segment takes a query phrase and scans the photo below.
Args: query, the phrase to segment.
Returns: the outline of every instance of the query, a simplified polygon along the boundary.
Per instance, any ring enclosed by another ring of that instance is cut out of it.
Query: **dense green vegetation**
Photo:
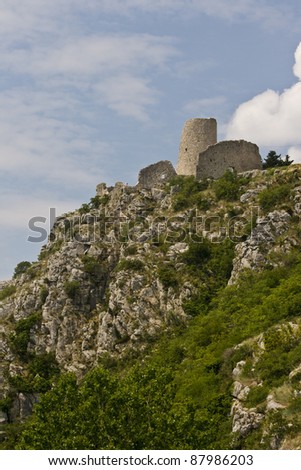
[[[280,334],[276,326],[281,321],[297,318],[301,315],[301,255],[297,252],[288,257],[284,266],[258,274],[250,272],[243,276],[239,284],[221,289],[210,301],[200,295],[198,299],[198,313],[187,328],[179,327],[172,337],[163,337],[152,354],[141,362],[137,358],[135,366],[123,362],[122,370],[108,361],[106,368],[95,368],[79,384],[73,375],[62,375],[53,389],[44,394],[15,445],[20,449],[170,449],[200,448],[211,449],[238,447],[261,448],[260,431],[256,431],[244,442],[235,442],[230,432],[230,419],[229,415],[231,403],[232,369],[239,360],[246,359],[246,372],[251,350],[245,346],[237,347],[244,340],[265,332],[266,349],[252,372],[253,377],[260,377],[263,383],[262,387],[255,387],[249,396],[245,406],[255,406],[265,400],[270,386],[280,385],[297,363],[301,353],[298,337],[282,326]],[[196,268],[214,258],[209,249],[192,247],[186,255]],[[271,426],[285,428],[287,424],[284,417],[277,412],[272,417]],[[298,400],[293,400],[291,407],[296,409],[300,406]],[[166,273],[162,272],[163,280]]]
[[[144,268],[144,264],[141,260],[137,259],[121,259],[117,267],[117,269],[121,271],[121,270],[140,271],[142,271]]]
[[[74,374],[61,374],[53,354],[34,354],[30,347],[33,330],[39,326],[40,316],[39,311],[15,323],[9,339],[11,348],[22,368],[21,372],[8,378],[11,393],[0,401],[0,408],[9,417],[15,393],[41,394],[32,416],[22,425],[9,422],[3,448],[32,449],[244,449],[270,448],[269,436],[293,436],[301,432],[301,373],[299,369],[301,353],[301,254],[298,248],[285,256],[281,253],[271,255],[281,266],[268,266],[261,274],[246,270],[234,286],[226,286],[233,267],[235,243],[226,235],[215,244],[197,233],[192,221],[196,208],[205,211],[217,208],[217,201],[221,200],[218,216],[222,218],[236,217],[243,213],[238,197],[246,190],[247,179],[229,171],[217,181],[198,182],[192,177],[178,176],[169,184],[172,197],[172,209],[176,212],[187,209],[185,223],[192,223],[183,240],[188,244],[186,251],[170,256],[170,243],[161,233],[152,246],[154,251],[143,258],[136,243],[126,246],[113,273],[124,283],[127,276],[138,275],[147,282],[152,268],[166,295],[178,295],[187,283],[193,294],[181,304],[190,320],[184,322],[176,317],[173,311],[163,312],[168,318],[177,318],[169,323],[170,331],[149,339],[140,351],[132,351],[123,357],[106,355],[99,359],[99,365],[79,380]],[[265,410],[268,396],[272,391],[286,395],[286,409],[266,413],[264,425],[242,438],[231,433],[231,406],[233,402],[233,369],[239,361],[244,361],[241,378],[248,384],[253,384],[249,393],[242,399],[244,407]],[[300,182],[294,172],[275,173],[273,169],[268,172],[267,187],[255,197],[262,215],[277,208],[292,209],[293,188]],[[105,250],[97,259],[86,254],[81,257],[82,271],[93,287],[99,286],[108,273]],[[74,303],[81,298],[81,282],[75,280],[65,282],[64,291]],[[108,200],[97,196],[82,208],[82,214],[106,204]],[[17,276],[31,269],[33,265],[21,262],[16,269]],[[40,291],[40,300],[43,305],[49,294],[46,280]],[[7,287],[0,292],[0,300],[14,294],[15,287]],[[134,304],[135,293],[130,292],[127,303]]]
[[[292,188],[291,184],[287,183],[287,184],[276,185],[270,188],[264,189],[259,195],[259,202],[260,206],[265,213],[269,211],[274,209],[278,204],[284,204],[289,202]]]
[[[41,317],[41,312],[33,312],[29,317],[22,319],[17,322],[13,331],[10,336],[10,344],[14,352],[19,356],[21,360],[25,361],[28,357],[28,351],[27,349],[30,338],[30,333],[32,328],[40,321]]]
[[[213,187],[217,200],[235,201],[239,197],[242,185],[246,184],[247,180],[239,175],[235,171],[227,170],[224,175],[213,183]]]
[[[16,287],[14,285],[10,285],[5,287],[0,291],[0,301],[1,301],[12,295],[16,292]]]
[[[96,196],[91,198],[89,203],[84,203],[79,209],[79,213],[82,215],[88,213],[92,210],[95,209],[99,209],[101,205],[106,205],[109,199],[109,195],[99,196],[98,195]]]
[[[195,177],[191,176],[185,176],[179,175],[174,178],[169,184],[170,187],[174,187],[173,208],[176,212],[196,205],[199,209],[205,210],[210,207],[210,202],[206,199],[202,193],[208,186],[208,181],[197,181]]]

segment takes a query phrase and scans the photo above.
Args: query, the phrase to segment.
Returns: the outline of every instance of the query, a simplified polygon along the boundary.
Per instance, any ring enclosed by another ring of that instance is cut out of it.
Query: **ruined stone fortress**
[[[258,147],[256,144],[242,140],[234,140],[217,142],[217,121],[213,118],[195,118],[186,121],[182,133],[179,150],[178,162],[175,170],[171,162],[167,161],[161,161],[145,168],[139,172],[138,186],[147,188],[151,188],[159,184],[167,181],[177,175],[192,175],[199,179],[208,178],[219,179],[229,168],[238,172],[238,173],[262,168],[262,163]]]

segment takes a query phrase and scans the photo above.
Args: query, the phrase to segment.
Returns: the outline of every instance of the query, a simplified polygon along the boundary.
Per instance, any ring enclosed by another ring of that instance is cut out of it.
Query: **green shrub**
[[[81,215],[85,214],[90,212],[90,205],[86,203],[84,203],[78,210]]]
[[[190,299],[183,302],[183,308],[186,314],[192,317],[194,317],[200,314],[205,313],[208,309],[209,304],[211,298],[210,291],[211,290],[206,287],[200,288],[198,289],[198,293],[192,296]]]
[[[265,401],[269,392],[269,388],[266,386],[257,386],[252,388],[248,394],[245,402],[246,406],[250,407],[255,407]]]
[[[23,261],[19,263],[18,263],[14,271],[13,278],[15,278],[19,276],[24,273],[31,267],[32,263],[28,261]]]
[[[118,271],[125,270],[138,271],[142,271],[144,268],[144,264],[141,260],[137,259],[123,259],[119,262],[118,267]]]
[[[11,395],[9,395],[1,399],[0,400],[0,410],[8,415],[11,408],[12,408],[13,404],[13,399]]]
[[[188,249],[182,256],[183,261],[190,266],[199,268],[203,266],[209,259],[212,253],[212,249],[211,244],[207,239],[204,239],[202,243],[191,243]]]
[[[126,247],[125,251],[125,255],[133,255],[137,254],[137,246],[135,245],[130,245]]]
[[[21,359],[26,360],[28,359],[27,347],[30,340],[30,332],[33,327],[41,320],[41,312],[37,312],[32,314],[26,318],[20,320],[16,323],[14,331],[10,336],[10,342],[12,349]]]
[[[264,189],[259,195],[259,204],[261,208],[265,213],[273,209],[278,205],[289,201],[291,193],[292,186],[289,184],[284,184],[282,185],[274,186],[270,188]]]
[[[292,401],[289,407],[288,406],[288,410],[292,413],[296,414],[300,414],[301,412],[301,398],[300,396],[296,396]]]
[[[101,199],[103,199],[99,196],[96,196],[90,199],[90,205],[91,209],[97,209],[99,208],[101,204]]]
[[[173,267],[166,265],[162,265],[158,270],[158,278],[165,288],[173,287],[174,288],[178,287],[179,283],[178,275]]]
[[[91,198],[89,203],[84,203],[78,210],[81,215],[83,215],[90,212],[93,209],[100,209],[98,208],[102,205],[106,205],[110,198],[109,195],[99,196],[98,195],[96,196]]]
[[[213,183],[213,187],[217,200],[233,201],[237,200],[240,194],[240,189],[242,185],[246,183],[245,178],[239,177],[235,171],[227,170],[224,175]]]
[[[41,261],[48,258],[50,256],[60,250],[60,249],[64,242],[63,238],[60,239],[53,242],[47,250],[45,249],[39,253],[38,260]],[[55,236],[54,239],[55,241]]]
[[[74,300],[80,292],[81,285],[80,281],[75,280],[73,281],[69,281],[64,284],[64,289],[69,298],[73,299]]]
[[[21,375],[17,375],[9,376],[9,383],[12,389],[19,393],[44,393],[52,387],[54,377],[58,376],[60,372],[58,364],[53,353],[34,354],[33,352],[28,359],[28,364],[26,372]]]
[[[189,207],[196,206],[201,209],[206,210],[210,207],[210,203],[202,196],[201,191],[207,189],[208,185],[208,181],[197,181],[194,176],[187,176],[179,175],[170,182],[170,186],[176,186],[177,192],[173,196],[173,201],[172,206],[175,211],[183,210]]]
[[[8,297],[12,295],[16,292],[16,287],[12,285],[9,285],[0,291],[0,301],[1,301]]]
[[[111,197],[107,194],[103,196],[96,196],[90,199],[90,206],[93,210],[93,208],[97,209],[102,205],[106,205],[108,202],[110,198]]]
[[[30,361],[28,367],[29,372],[34,376],[38,375],[47,379],[49,379],[59,373],[60,369],[55,357],[54,353],[41,353],[43,354],[35,355]]]
[[[40,299],[42,303],[43,304],[44,304],[49,294],[49,291],[47,287],[46,286],[42,286],[40,290]]]
[[[88,255],[84,255],[82,259],[83,264],[84,268],[84,272],[88,273],[95,281],[98,281],[103,277],[104,273],[103,267],[101,263],[96,259],[95,258]]]

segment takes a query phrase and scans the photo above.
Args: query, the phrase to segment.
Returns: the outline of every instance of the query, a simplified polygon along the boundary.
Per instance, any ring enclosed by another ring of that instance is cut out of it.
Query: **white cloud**
[[[273,90],[268,90],[256,96],[252,99],[240,105],[234,114],[228,127],[227,136],[228,139],[245,139],[255,142],[259,145],[274,148],[277,146],[291,146],[296,154],[296,148],[301,145],[301,134],[300,132],[301,124],[301,44],[300,42],[295,54],[294,74],[300,79],[297,83],[280,93]]]
[[[49,47],[49,44],[43,47],[34,47],[31,51],[25,50],[15,50],[12,57],[7,55],[7,60],[12,68],[17,67],[19,72],[25,71],[42,75],[75,75],[76,80],[79,76],[93,76],[103,73],[107,74],[118,69],[131,68],[144,70],[151,66],[164,67],[166,61],[176,53],[175,49],[170,38],[143,34],[108,34],[106,35],[93,35],[85,37],[71,37],[59,42],[53,47]]]
[[[93,101],[98,96],[93,96],[93,90],[101,90],[102,103],[107,105],[120,114],[138,119],[145,120],[148,112],[148,108],[156,102],[157,91],[152,84],[152,74],[167,71],[169,60],[178,54],[171,38],[155,36],[146,34],[108,34],[82,37],[60,38],[52,44],[39,45],[38,43],[25,47],[0,49],[1,57],[1,67],[3,71],[23,78],[30,77],[35,87],[41,90],[45,87],[49,90],[54,89],[56,94],[61,89],[62,107],[65,101],[64,92],[66,87],[88,94],[85,99]],[[24,91],[25,100],[27,92],[28,85]]]
[[[295,76],[299,78],[301,81],[301,43],[300,43],[295,52],[295,63],[293,69]]]

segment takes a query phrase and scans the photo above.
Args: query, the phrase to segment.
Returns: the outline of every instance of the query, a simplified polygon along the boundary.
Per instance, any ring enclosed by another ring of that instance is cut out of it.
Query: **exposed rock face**
[[[178,187],[170,189],[157,184],[164,169],[170,169],[170,176],[175,175],[168,162],[161,162],[142,174],[152,187],[130,187],[120,182],[109,188],[103,183],[97,186],[97,195],[101,198],[100,207],[90,207],[88,211],[78,211],[57,218],[47,244],[42,250],[38,260],[23,274],[14,280],[0,284],[0,292],[11,284],[15,286],[17,292],[0,301],[0,399],[5,396],[9,386],[6,378],[25,375],[25,365],[12,347],[10,338],[17,324],[24,319],[37,318],[30,326],[27,350],[34,354],[52,353],[62,370],[73,371],[79,376],[107,357],[114,359],[146,350],[149,342],[174,325],[184,324],[189,320],[182,305],[197,293],[195,284],[185,278],[178,288],[164,283],[159,274],[160,268],[168,266],[175,274],[181,271],[182,255],[188,250],[196,207],[190,207],[175,213],[172,198],[177,195]],[[240,199],[232,203],[215,200],[212,188],[202,194],[210,204],[200,211],[201,234],[217,243],[230,234],[231,211],[235,213],[234,222],[246,221],[251,223],[251,229],[241,237],[233,237],[236,247],[230,284],[236,283],[244,269],[259,270],[269,264],[277,263],[277,256],[287,252],[299,242],[297,226],[301,211],[301,170],[297,168],[273,174],[255,170],[244,175],[249,178]],[[267,414],[284,407],[275,394],[268,394],[264,409],[250,408],[245,403],[252,388],[261,385],[256,380],[244,381],[243,373],[246,362],[240,360],[233,371],[233,432],[244,436],[261,425]],[[281,182],[294,181],[288,207],[278,206],[266,214],[260,209],[258,198],[262,190],[275,184],[279,174]],[[13,417],[23,418],[30,413],[37,396],[21,391],[17,396],[11,412]],[[256,352],[264,350],[263,339],[254,339]],[[217,218],[219,227],[214,232],[209,230]],[[0,423],[8,419],[7,414],[1,413]],[[291,379],[301,371],[295,369],[291,374]]]
[[[143,349],[146,338],[154,337],[177,321],[185,322],[187,317],[182,307],[183,301],[191,296],[194,288],[188,284],[178,293],[171,287],[165,288],[158,279],[157,266],[164,261],[165,254],[153,250],[150,241],[166,234],[166,224],[156,220],[156,214],[152,214],[155,205],[159,214],[170,205],[170,195],[157,188],[140,190],[118,183],[114,188],[98,187],[99,195],[109,194],[109,200],[97,210],[81,215],[77,213],[58,218],[53,227],[48,244],[42,250],[39,263],[16,280],[17,293],[0,303],[1,317],[4,323],[13,313],[13,322],[17,322],[38,311],[41,317],[38,327],[32,330],[29,347],[35,353],[53,352],[62,369],[75,371],[79,374],[95,364],[103,354],[121,355],[132,349]],[[5,369],[14,357],[9,347],[7,335],[3,335],[1,344],[2,364]],[[175,260],[188,246],[175,241],[174,245],[170,244],[168,257]]]
[[[161,161],[151,165],[141,170],[139,174],[138,181],[138,186],[144,188],[149,188],[149,189],[167,182],[176,176],[176,172],[171,162],[167,161]]]
[[[279,249],[276,242],[276,238],[287,232],[290,222],[291,216],[285,211],[273,211],[266,216],[257,218],[256,225],[250,236],[247,240],[236,245],[236,256],[235,256],[233,269],[229,284],[233,284],[238,278],[241,272],[246,269],[258,270],[263,268],[268,262],[267,254],[271,252],[274,249]],[[296,239],[287,239],[286,250],[290,248],[296,243]]]
[[[232,407],[231,414],[233,418],[233,422],[232,433],[239,433],[243,437],[247,436],[251,431],[258,428],[261,422],[264,418],[264,414],[256,412],[256,409],[248,409],[243,407],[239,400],[235,400]]]

